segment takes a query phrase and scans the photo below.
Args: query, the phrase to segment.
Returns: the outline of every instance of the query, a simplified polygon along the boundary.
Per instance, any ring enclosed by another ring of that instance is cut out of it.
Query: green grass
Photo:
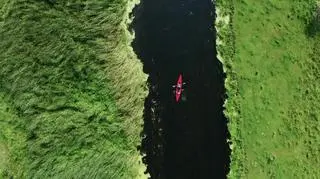
[[[131,37],[126,30],[126,25],[129,11],[133,3],[125,0],[92,1],[78,0],[63,1],[11,0],[0,0],[0,130],[0,162],[0,177],[7,178],[11,176],[15,178],[132,178],[141,177],[142,165],[138,164],[140,157],[136,147],[140,142],[143,102],[146,92],[145,84],[146,78],[142,71],[142,67],[130,47]]]
[[[280,1],[271,0],[267,1],[243,0],[230,2],[218,2],[218,6],[221,11],[220,16],[230,15],[231,20],[228,24],[220,23],[218,27],[221,44],[218,49],[227,73],[227,79],[226,83],[228,98],[225,112],[228,118],[232,144],[231,169],[229,176],[233,178],[316,178],[320,177],[319,167],[320,157],[320,139],[319,135],[320,129],[320,85],[320,35],[309,36],[307,32],[308,26],[314,17],[315,7],[315,1],[310,0],[306,1],[290,0]]]

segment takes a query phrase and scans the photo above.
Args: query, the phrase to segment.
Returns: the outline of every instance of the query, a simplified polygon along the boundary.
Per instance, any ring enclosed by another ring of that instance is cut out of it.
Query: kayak
[[[181,98],[181,94],[183,90],[182,88],[183,82],[182,76],[180,73],[179,75],[175,88],[176,86],[175,92],[175,96],[176,102],[179,102],[180,98]]]

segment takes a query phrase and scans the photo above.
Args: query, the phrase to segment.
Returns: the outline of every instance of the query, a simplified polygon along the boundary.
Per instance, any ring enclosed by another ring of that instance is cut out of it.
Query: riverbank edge
[[[132,33],[129,31],[129,27],[134,17],[130,17],[130,15],[133,11],[134,7],[140,4],[140,0],[128,0],[126,9],[121,26],[125,31],[126,42],[128,53],[134,57],[130,60],[136,65],[135,68],[130,68],[132,67],[128,66],[128,71],[132,70],[133,69],[137,69],[137,79],[139,79],[136,84],[137,88],[141,90],[139,94],[138,118],[140,126],[139,131],[139,142],[136,146],[142,145],[141,144],[142,140],[140,136],[140,134],[143,130],[143,119],[144,103],[145,99],[148,95],[147,81],[148,75],[143,72],[143,65],[141,61],[140,61],[135,53],[131,44],[135,37],[134,30]],[[143,157],[140,153],[140,151],[136,150],[135,152],[137,156],[137,157],[133,158],[137,161],[136,171],[137,169],[138,174],[136,178],[139,179],[146,179],[151,176],[147,173],[144,172],[148,169],[144,163],[143,164],[142,157]],[[132,78],[132,76],[127,76]]]
[[[230,161],[231,159],[229,175],[226,177],[231,178],[242,178],[241,174],[245,173],[244,161],[246,160],[246,156],[241,140],[241,132],[239,128],[239,121],[241,121],[240,109],[238,91],[238,84],[237,75],[233,67],[232,61],[234,60],[235,52],[235,36],[233,27],[234,7],[234,2],[232,1],[225,2],[218,0],[216,3],[216,17],[215,26],[217,34],[216,40],[217,52],[217,57],[219,61],[223,64],[223,70],[226,74],[225,85],[227,98],[225,99],[224,108],[224,113],[228,121],[228,128],[231,138],[227,139],[230,146],[231,152]]]

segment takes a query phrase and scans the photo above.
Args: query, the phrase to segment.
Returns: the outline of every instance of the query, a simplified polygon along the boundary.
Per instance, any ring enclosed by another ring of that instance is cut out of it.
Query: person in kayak
[[[171,86],[174,88],[175,88],[174,91],[175,96],[176,100],[176,102],[180,102],[179,101],[181,97],[181,94],[184,89],[183,90],[183,85],[185,85],[185,82],[183,82],[182,74],[179,74],[178,79],[176,85]]]

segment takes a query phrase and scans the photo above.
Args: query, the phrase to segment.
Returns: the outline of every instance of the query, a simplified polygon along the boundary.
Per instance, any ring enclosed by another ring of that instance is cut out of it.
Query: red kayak
[[[177,84],[175,86],[175,92],[176,102],[180,102],[179,101],[181,97],[181,94],[183,90],[182,88],[183,82],[182,76],[180,73],[177,81]]]

